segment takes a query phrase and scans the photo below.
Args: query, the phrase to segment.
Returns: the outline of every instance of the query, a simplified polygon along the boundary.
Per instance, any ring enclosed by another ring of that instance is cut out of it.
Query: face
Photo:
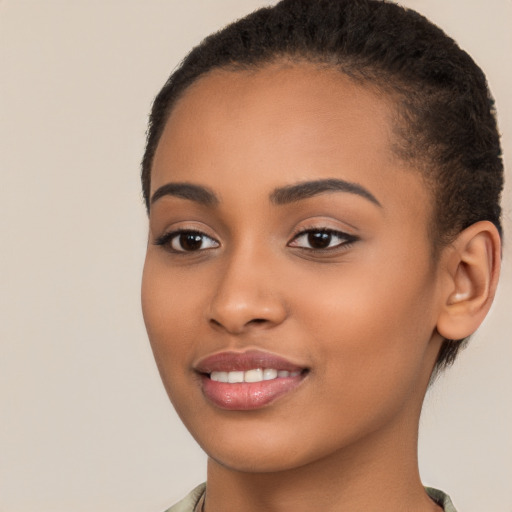
[[[149,241],[142,286],[143,312],[151,344],[167,393],[184,423],[211,458],[232,470],[275,471],[298,467],[359,446],[373,440],[415,429],[423,397],[440,342],[435,327],[439,300],[437,270],[428,236],[431,200],[418,174],[392,155],[392,102],[334,72],[305,65],[274,65],[254,72],[214,71],[192,85],[174,107],[156,151],[152,173]]]

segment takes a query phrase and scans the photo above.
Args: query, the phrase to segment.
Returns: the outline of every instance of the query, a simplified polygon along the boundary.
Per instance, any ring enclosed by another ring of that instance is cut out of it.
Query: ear
[[[480,221],[470,226],[460,233],[454,242],[443,250],[444,264],[441,271],[445,273],[442,288],[442,302],[437,324],[437,330],[445,339],[460,340],[474,333],[484,319],[490,308],[495,294],[499,276],[501,256],[501,239],[496,227],[489,221]]]

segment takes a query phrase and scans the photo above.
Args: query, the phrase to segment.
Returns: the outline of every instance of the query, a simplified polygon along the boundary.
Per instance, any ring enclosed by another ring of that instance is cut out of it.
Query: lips
[[[201,376],[202,389],[203,393],[208,400],[222,409],[235,410],[247,410],[258,409],[293,391],[303,380],[309,370],[277,355],[254,350],[241,353],[233,352],[225,352],[213,355],[199,361],[194,368]]]

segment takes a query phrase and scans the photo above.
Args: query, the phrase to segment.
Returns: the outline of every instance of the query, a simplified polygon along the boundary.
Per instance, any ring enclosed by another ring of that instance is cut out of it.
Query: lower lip
[[[273,402],[277,399],[291,392],[302,382],[305,375],[301,374],[293,377],[278,378],[270,380],[252,383],[224,383],[211,380],[208,375],[202,375],[202,387],[204,395],[213,403],[220,408],[230,410],[252,410],[261,408]]]

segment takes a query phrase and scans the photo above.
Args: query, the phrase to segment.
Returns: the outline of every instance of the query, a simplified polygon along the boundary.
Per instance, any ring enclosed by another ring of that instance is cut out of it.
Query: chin
[[[212,450],[208,454],[209,458],[221,466],[232,471],[243,473],[276,473],[286,471],[306,465],[308,461],[303,459],[296,453],[289,452],[282,450],[278,452],[265,449],[261,450],[260,447],[253,447],[249,450],[230,449]]]
[[[327,435],[318,437],[316,444],[311,432],[316,430],[310,425],[303,428],[293,428],[291,424],[281,425],[275,423],[266,425],[260,421],[258,425],[250,425],[232,424],[226,429],[218,426],[213,434],[200,428],[196,431],[192,430],[193,436],[212,461],[224,468],[233,471],[244,473],[276,473],[294,470],[324,460],[333,454],[357,441],[358,436],[340,432],[338,436]]]
[[[278,472],[292,469],[307,464],[315,456],[306,450],[307,444],[296,435],[290,435],[289,429],[280,429],[278,425],[265,425],[261,422],[257,425],[242,425],[235,422],[222,428],[219,424],[213,433],[202,426],[190,429],[193,436],[201,447],[211,459],[221,466],[239,472],[259,473]]]

